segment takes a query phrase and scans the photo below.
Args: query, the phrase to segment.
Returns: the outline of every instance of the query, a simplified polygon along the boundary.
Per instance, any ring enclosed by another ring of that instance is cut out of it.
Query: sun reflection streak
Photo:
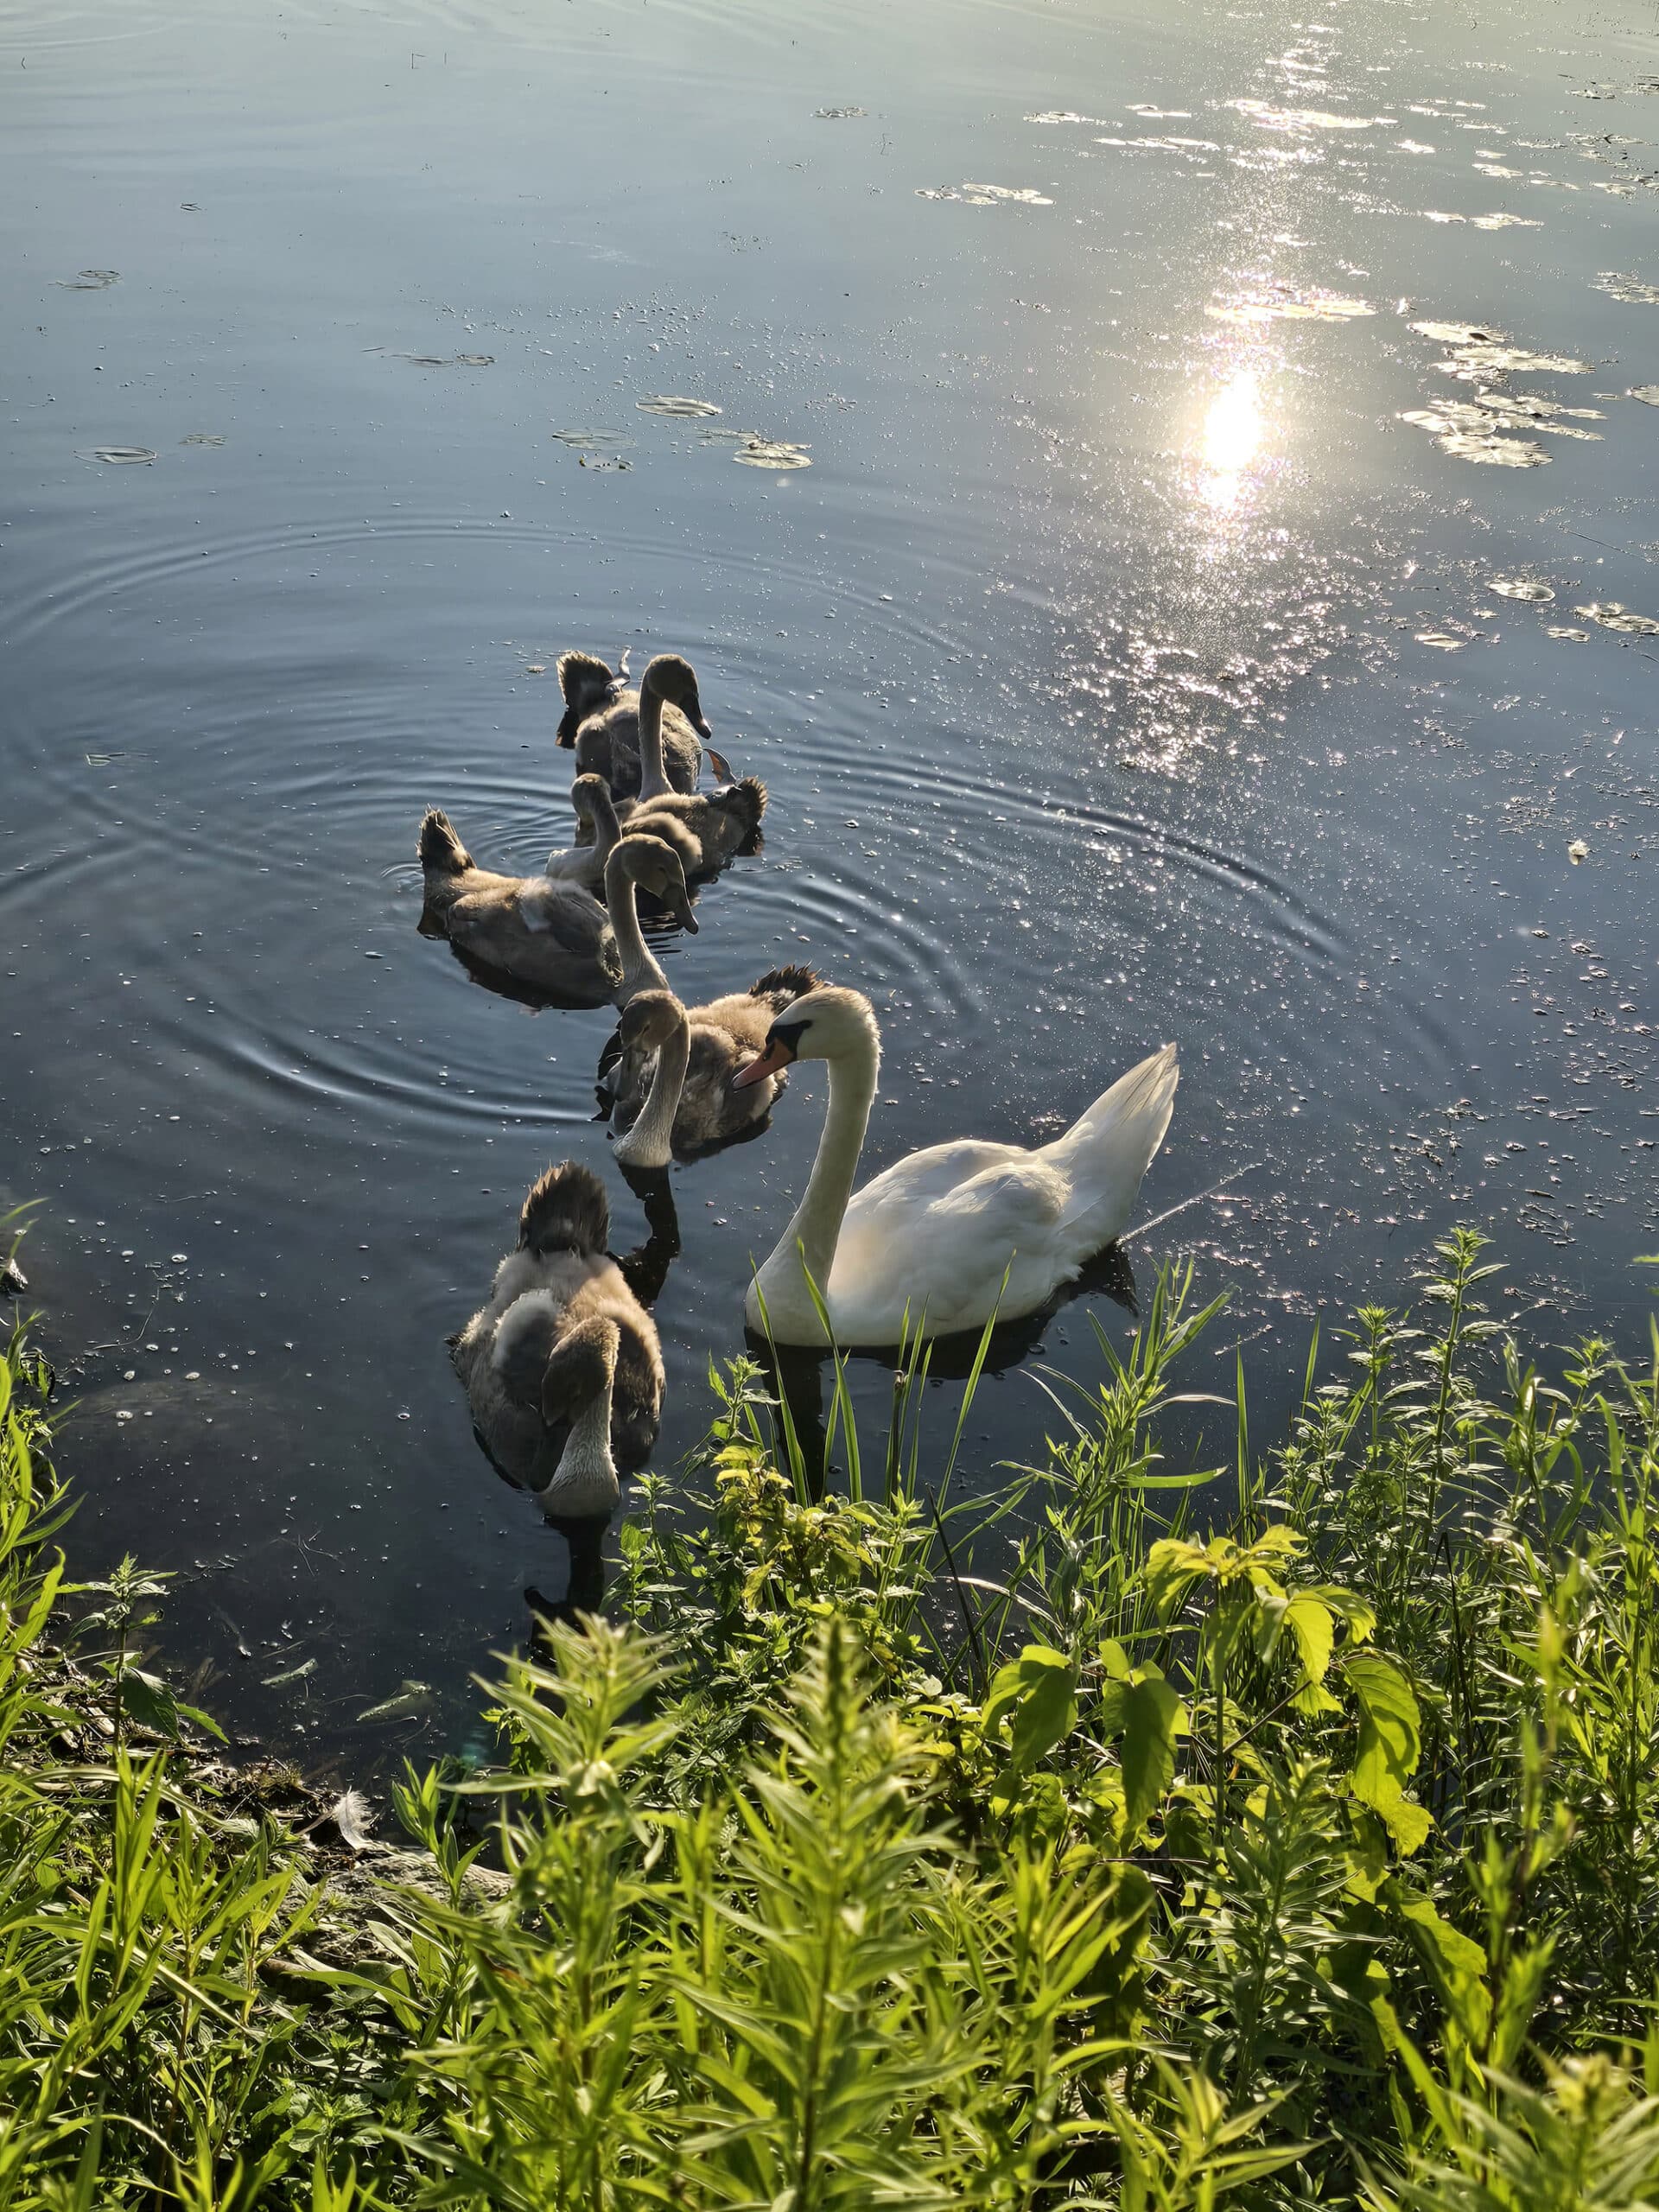
[[[1262,442],[1265,426],[1258,377],[1253,370],[1241,369],[1236,372],[1215,395],[1205,416],[1201,445],[1201,493],[1209,505],[1221,513],[1236,506]]]

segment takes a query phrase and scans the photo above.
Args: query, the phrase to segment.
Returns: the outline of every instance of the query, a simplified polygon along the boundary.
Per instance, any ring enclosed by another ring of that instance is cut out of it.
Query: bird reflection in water
[[[834,1464],[824,1386],[830,1353],[813,1347],[777,1345],[748,1332],[747,1346],[772,1385],[778,1402],[773,1448],[780,1465],[788,1465],[791,1434],[800,1454],[803,1478],[814,1502],[822,1498],[830,1482],[841,1471]],[[1077,1297],[1102,1294],[1135,1317],[1137,1313],[1135,1283],[1128,1255],[1122,1243],[1110,1246],[1086,1265],[1076,1280],[1039,1312],[992,1326],[982,1373],[999,1376],[1041,1349],[1042,1338],[1057,1314]],[[982,1332],[969,1331],[922,1343],[906,1367],[893,1370],[893,1429],[901,1427],[905,1399],[917,1381],[967,1382],[972,1375],[982,1344]],[[842,1351],[844,1358],[893,1370],[893,1348]]]

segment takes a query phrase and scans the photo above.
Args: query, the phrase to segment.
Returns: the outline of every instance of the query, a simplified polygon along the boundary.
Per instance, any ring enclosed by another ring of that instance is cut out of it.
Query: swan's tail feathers
[[[1146,1172],[1162,1144],[1171,1120],[1179,1077],[1176,1046],[1170,1043],[1120,1077],[1065,1135],[1044,1149],[1041,1157],[1071,1183],[1071,1197],[1061,1217],[1061,1225],[1077,1238],[1079,1253],[1085,1257],[1123,1234]]]
[[[604,1186],[592,1169],[569,1160],[548,1168],[531,1188],[521,1211],[519,1247],[542,1255],[562,1249],[593,1255],[604,1254],[609,1234],[608,1202]]]
[[[748,996],[759,1000],[771,1000],[776,1011],[805,994],[820,987],[822,980],[810,967],[800,964],[791,964],[767,971],[750,986]]]
[[[474,865],[446,814],[438,809],[429,809],[422,821],[417,854],[423,868],[448,874],[459,875]]]
[[[603,661],[587,652],[568,652],[561,655],[556,664],[556,674],[567,708],[557,728],[556,741],[561,747],[574,747],[580,724],[610,696],[619,677]],[[622,673],[626,676],[626,654]]]
[[[768,800],[766,787],[760,779],[751,776],[723,788],[715,795],[715,803],[738,823],[746,836],[753,836],[765,813]]]

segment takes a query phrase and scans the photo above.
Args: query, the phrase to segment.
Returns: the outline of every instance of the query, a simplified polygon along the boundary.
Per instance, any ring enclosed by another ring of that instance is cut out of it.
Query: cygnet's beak
[[[734,779],[732,770],[725,757],[710,744],[706,747],[709,761],[715,775],[722,784],[731,784]]]
[[[772,1040],[760,1056],[742,1068],[733,1077],[731,1087],[735,1090],[749,1088],[772,1076],[779,1074],[790,1064],[792,1056],[783,1042]]]

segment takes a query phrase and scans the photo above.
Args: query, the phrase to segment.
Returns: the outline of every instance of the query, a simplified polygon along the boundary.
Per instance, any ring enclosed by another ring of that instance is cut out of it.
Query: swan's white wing
[[[930,1334],[980,1325],[997,1306],[1007,1316],[1032,1310],[1071,1269],[1055,1251],[1056,1228],[1067,1196],[1067,1185],[1036,1156],[1017,1147],[963,1140],[909,1155],[855,1193],[849,1205],[830,1274],[830,1303],[840,1333],[849,1341],[890,1340],[908,1304],[912,1325],[925,1315]]]

